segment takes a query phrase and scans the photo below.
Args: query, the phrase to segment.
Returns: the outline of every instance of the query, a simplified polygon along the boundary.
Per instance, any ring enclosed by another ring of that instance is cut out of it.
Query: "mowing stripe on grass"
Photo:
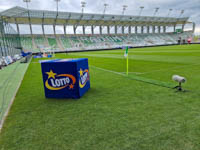
[[[135,74],[139,74],[137,75],[143,74],[145,73],[137,72],[130,72],[128,73]],[[125,72],[119,72],[125,74],[127,73]]]
[[[159,62],[176,63],[182,63],[187,64],[187,63],[189,64],[194,63],[198,61],[199,61],[200,57],[198,56],[168,56],[162,55],[164,56],[158,55],[147,55],[143,54],[145,55],[129,55],[129,60],[141,60],[150,61]],[[73,54],[70,55],[77,56],[82,56],[101,58],[107,58],[120,59],[124,59],[124,56],[119,54],[82,54],[78,53],[78,54],[73,53]]]
[[[0,103],[1,107],[0,114],[0,133],[3,126],[3,124],[8,114],[15,97],[23,79],[24,75],[31,61],[29,61],[29,63],[25,64],[21,64],[19,61],[15,63],[8,66],[2,70],[1,74],[4,74],[7,78],[3,79],[5,78],[2,79],[3,85],[2,83],[3,88],[1,89],[0,87]],[[7,72],[7,71],[11,69],[11,72]],[[13,67],[14,65],[14,69]]]
[[[110,70],[105,69],[94,66],[90,66],[92,67],[103,71],[109,72],[123,76],[128,78],[131,79],[146,83],[151,84],[158,86],[169,88],[173,88],[174,86],[174,84],[169,83],[157,80],[147,78],[135,75],[128,75],[128,76],[125,74],[118,72],[117,72]]]
[[[174,69],[182,69],[187,67],[190,67],[190,66],[195,66],[196,64],[197,66],[200,65],[200,63],[195,63],[195,64],[186,64],[181,66],[177,66],[177,67],[172,67],[170,69],[157,69],[158,70],[148,71],[148,72],[138,73],[139,74],[143,75],[144,74],[154,73],[154,72],[170,71],[170,70],[174,70]],[[132,72],[132,73],[134,73]],[[137,73],[136,74],[137,74]]]
[[[192,53],[190,52],[195,53],[200,53],[200,50],[184,50],[180,51],[180,50],[175,51],[173,50],[174,51],[170,50],[164,50],[160,51],[156,50],[158,51],[154,50],[145,50],[147,51],[141,50],[143,51],[140,50],[130,49],[130,52],[128,53]],[[106,51],[98,53],[100,54],[115,53],[116,54],[117,53],[122,54],[125,52],[123,51],[108,51],[104,52]]]

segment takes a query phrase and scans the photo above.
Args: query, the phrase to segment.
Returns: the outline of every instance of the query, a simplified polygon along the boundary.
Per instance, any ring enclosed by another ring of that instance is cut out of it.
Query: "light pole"
[[[140,17],[144,8],[144,6],[141,6],[140,9],[139,15]]]
[[[56,24],[58,16],[58,3],[62,0],[54,0],[56,3],[56,7],[57,5],[56,10],[57,14],[56,15],[55,21],[53,27],[54,31],[54,35],[56,35]]]
[[[84,13],[84,9],[86,5],[86,2],[82,1],[81,3],[82,11],[82,15]]]
[[[159,9],[158,7],[154,9],[156,10],[155,11],[153,15],[154,17],[156,15]]]
[[[58,3],[62,0],[55,0],[57,8],[57,16],[58,14]]]
[[[168,18],[173,9],[169,9],[169,11],[167,15]]]
[[[125,13],[125,9],[126,10],[128,6],[126,5],[121,6],[123,7],[122,15],[126,14]]]
[[[32,30],[31,21],[29,8],[28,3],[32,2],[30,1],[32,0],[23,0],[23,2],[25,2],[27,6],[28,14],[29,23],[31,35],[32,37]]]
[[[179,18],[183,15],[184,11],[185,10],[181,10],[179,17]]]
[[[104,5],[104,9],[103,14],[105,14],[107,6],[109,5],[105,3]]]
[[[28,9],[29,9],[28,4],[29,2],[30,4],[31,0],[23,0],[24,3],[25,1],[27,8]]]

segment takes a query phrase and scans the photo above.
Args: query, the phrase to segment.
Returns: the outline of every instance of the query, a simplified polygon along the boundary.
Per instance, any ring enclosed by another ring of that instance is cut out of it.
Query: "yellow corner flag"
[[[127,69],[126,73],[128,76],[128,46],[127,46],[125,51],[124,56],[127,60]]]

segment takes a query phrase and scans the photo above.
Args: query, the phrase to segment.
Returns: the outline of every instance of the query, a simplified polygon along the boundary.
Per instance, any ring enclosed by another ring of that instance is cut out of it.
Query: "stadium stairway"
[[[60,38],[61,37],[56,37],[56,41],[59,49],[63,51],[64,51],[64,46],[63,46],[61,41]]]
[[[32,39],[33,49],[38,50],[37,46],[34,40],[34,37],[32,37]]]
[[[44,38],[45,42],[45,46],[48,47],[49,47],[49,45],[46,35]]]

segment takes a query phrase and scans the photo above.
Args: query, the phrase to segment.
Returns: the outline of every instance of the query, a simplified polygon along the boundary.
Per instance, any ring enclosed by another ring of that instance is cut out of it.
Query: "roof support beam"
[[[99,31],[102,36],[102,26],[99,26]]]
[[[182,24],[182,31],[184,31],[185,24]]]
[[[43,36],[45,37],[44,24],[44,13],[43,11],[42,23],[42,28]]]
[[[65,37],[66,35],[66,25],[63,25],[64,33]]]
[[[42,32],[44,37],[45,37],[44,24],[42,24]]]
[[[176,32],[176,25],[172,26],[174,27],[174,30],[172,31]]]
[[[83,35],[85,35],[85,28],[87,28],[83,25],[82,27],[83,31]]]
[[[17,18],[15,18],[15,22],[17,29],[17,33],[20,34],[19,28],[19,24],[17,22]]]
[[[143,35],[144,31],[144,26],[141,26],[141,32]]]
[[[156,26],[154,24],[152,27],[152,33],[156,33]]]
[[[166,33],[166,26],[163,26],[163,33]]]
[[[150,33],[150,26],[147,26],[147,33]]]
[[[76,34],[76,28],[74,24],[73,29],[75,36]]]
[[[124,26],[122,26],[122,34],[124,34]]]
[[[33,36],[32,27],[31,23],[31,19],[29,19],[29,24],[31,36]]]
[[[192,30],[194,34],[196,26],[196,25],[197,24],[193,23],[193,29]]]
[[[161,33],[161,26],[158,26],[158,33]]]
[[[77,28],[80,24],[80,20],[81,21],[83,17],[83,13],[82,13],[78,21],[77,20],[77,24],[75,26],[76,30]]]
[[[131,34],[131,26],[128,26],[128,33]]]
[[[71,12],[68,17],[67,17],[65,21],[66,23],[65,24],[67,25],[71,17]]]
[[[28,8],[28,17],[30,30],[31,36],[33,36],[31,23],[30,10]]]
[[[107,26],[107,34],[110,34],[110,26]]]
[[[54,33],[55,38],[56,36],[56,28],[58,16],[59,15],[58,10],[56,16],[56,17],[54,21],[53,27]]]
[[[91,32],[93,36],[94,34],[94,26],[92,24],[91,28]]]
[[[55,25],[54,23],[53,28],[54,35],[56,38],[56,32]]]
[[[139,33],[138,32],[138,26],[135,26],[135,34]]]
[[[115,34],[117,34],[117,29],[118,31],[117,25],[114,26],[115,30]]]

